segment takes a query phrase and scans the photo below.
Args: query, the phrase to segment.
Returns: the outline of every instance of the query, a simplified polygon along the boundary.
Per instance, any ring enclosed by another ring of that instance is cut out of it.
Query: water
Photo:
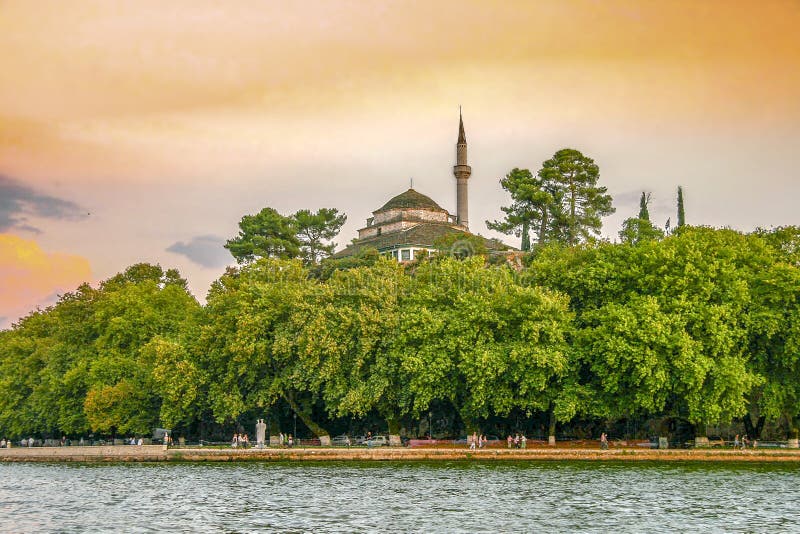
[[[394,532],[610,532],[796,532],[800,531],[800,469],[792,464],[654,464],[561,462],[555,463],[453,463],[369,463],[285,464],[263,463],[213,464],[0,464],[0,532],[250,532],[254,531],[331,532],[389,531]]]

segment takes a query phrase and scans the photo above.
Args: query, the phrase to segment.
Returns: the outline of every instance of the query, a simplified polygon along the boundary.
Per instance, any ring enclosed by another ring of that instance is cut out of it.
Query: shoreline
[[[268,461],[297,462],[370,461],[378,462],[395,461],[605,461],[706,462],[800,462],[800,449],[733,450],[701,449],[642,450],[629,448],[601,449],[494,449],[472,450],[464,448],[403,448],[385,447],[372,449],[360,448],[278,448],[252,449],[172,448],[165,450],[162,445],[121,446],[62,447],[44,447],[0,449],[0,462],[213,462]]]

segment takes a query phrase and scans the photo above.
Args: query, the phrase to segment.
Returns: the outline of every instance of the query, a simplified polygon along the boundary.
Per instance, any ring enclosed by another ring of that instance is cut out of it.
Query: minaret
[[[459,132],[457,144],[457,160],[453,170],[457,184],[457,201],[456,208],[458,224],[468,229],[468,180],[471,174],[471,168],[467,163],[467,146],[461,110],[459,108]]]

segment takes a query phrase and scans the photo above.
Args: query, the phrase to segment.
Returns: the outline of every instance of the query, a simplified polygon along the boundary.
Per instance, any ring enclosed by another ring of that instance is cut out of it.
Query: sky
[[[600,165],[600,182],[612,194],[617,212],[604,220],[603,234],[613,240],[625,218],[636,215],[641,191],[652,192],[651,217],[658,226],[675,216],[676,188],[684,187],[687,223],[741,229],[800,224],[796,206],[800,193],[800,1],[673,0],[666,2],[622,0],[428,1],[311,0],[292,2],[161,0],[70,1],[4,0],[0,4],[0,284],[0,328],[6,328],[33,309],[49,305],[84,281],[95,284],[140,261],[178,268],[199,300],[232,260],[222,244],[237,233],[240,218],[268,206],[288,215],[300,209],[337,208],[349,217],[337,241],[340,247],[350,241],[374,210],[410,185],[455,213],[454,165],[459,105],[463,110],[472,174],[470,181],[470,230],[493,238],[484,221],[498,219],[509,200],[498,181],[515,166],[535,171],[560,148],[576,148]]]

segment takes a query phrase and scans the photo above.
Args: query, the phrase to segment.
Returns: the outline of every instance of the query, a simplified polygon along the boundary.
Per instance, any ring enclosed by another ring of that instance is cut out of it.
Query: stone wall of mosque
[[[449,217],[447,212],[425,209],[403,208],[399,208],[376,214],[374,217],[373,225],[377,225],[398,219],[404,219],[420,221],[441,222],[447,222]]]

